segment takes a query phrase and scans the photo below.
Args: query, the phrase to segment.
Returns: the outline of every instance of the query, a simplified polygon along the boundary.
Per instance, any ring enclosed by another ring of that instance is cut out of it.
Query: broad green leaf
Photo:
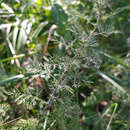
[[[62,26],[63,23],[64,25],[67,21],[68,17],[61,6],[58,4],[54,4],[52,7],[51,11],[51,15],[53,22],[57,25]]]
[[[63,35],[64,39],[67,41],[69,41],[71,36],[70,37],[70,32],[66,29],[66,25],[68,20],[68,16],[63,9],[59,4],[54,4],[51,9],[51,18],[52,22],[58,26],[58,33],[62,35]]]

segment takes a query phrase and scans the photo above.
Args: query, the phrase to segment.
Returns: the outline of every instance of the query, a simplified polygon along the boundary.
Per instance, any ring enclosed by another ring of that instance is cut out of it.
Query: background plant
[[[95,129],[99,130],[110,129],[130,129],[130,120],[129,115],[130,111],[129,78],[130,73],[129,54],[129,42],[127,42],[129,37],[129,7],[128,0],[115,2],[108,0],[92,0],[94,1],[75,0],[71,1],[49,0],[44,1],[40,0],[32,1],[26,0],[4,1],[0,0],[0,33],[2,37],[0,39],[0,49],[1,53],[0,58],[0,97],[1,101],[0,106],[0,125],[1,129],[67,129],[87,130]],[[43,57],[43,53],[44,47],[47,51]],[[51,29],[55,24],[56,28],[52,31]],[[47,46],[47,39],[49,44]]]

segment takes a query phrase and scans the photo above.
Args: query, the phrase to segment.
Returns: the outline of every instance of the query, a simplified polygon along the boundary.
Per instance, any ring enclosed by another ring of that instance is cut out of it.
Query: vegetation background
[[[130,130],[130,50],[130,1],[128,0],[74,0],[13,0],[0,0],[0,130],[15,130]]]

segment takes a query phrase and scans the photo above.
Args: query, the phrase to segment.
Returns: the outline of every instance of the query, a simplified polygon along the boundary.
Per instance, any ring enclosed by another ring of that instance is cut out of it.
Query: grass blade
[[[29,2],[26,0],[24,0],[23,9],[22,7],[22,12],[25,12],[34,2],[35,4],[35,0],[30,0]]]
[[[116,82],[105,74],[99,71],[98,70],[98,74],[104,79],[110,83],[119,90],[124,93],[126,93],[126,92],[123,88],[122,86],[121,86]]]
[[[102,51],[99,51],[99,53],[105,55],[103,56],[107,57],[115,62],[128,69],[130,69],[130,66],[124,63],[122,59],[115,57],[112,56]]]
[[[18,29],[17,25],[14,29],[13,34],[13,47],[16,48],[16,44],[18,33]]]
[[[33,34],[32,39],[35,40],[41,31],[48,23],[47,21],[42,23],[41,23],[38,28]]]
[[[0,80],[0,85],[1,85],[5,84],[9,82],[13,82],[15,80],[23,79],[24,77],[24,75],[23,74],[19,74],[21,75],[14,76],[1,81]]]
[[[16,59],[22,58],[26,56],[25,54],[18,54],[20,55],[16,55],[12,57],[10,57],[0,60],[0,64],[1,63],[9,61]],[[37,53],[36,50],[35,52],[31,52],[28,54],[27,55],[31,55],[33,55]]]
[[[21,80],[25,78],[29,77],[33,75],[35,75],[35,73],[26,73],[25,75],[21,74],[7,78],[4,80],[0,81],[0,85],[5,85],[3,84],[10,83],[16,81]]]
[[[10,13],[14,14],[14,12],[12,8],[11,8],[6,4],[4,3],[0,4]]]
[[[17,48],[19,51],[21,48],[24,53],[24,44],[26,43],[27,37],[26,28],[27,24],[27,20],[24,20],[21,25],[21,27],[18,39]]]

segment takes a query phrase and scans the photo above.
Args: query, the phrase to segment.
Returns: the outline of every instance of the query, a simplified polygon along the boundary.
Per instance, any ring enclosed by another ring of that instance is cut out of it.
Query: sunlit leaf
[[[13,9],[6,4],[4,3],[0,4],[7,10],[8,10],[9,13],[14,13]]]
[[[43,4],[42,3],[42,1],[40,0],[36,0],[36,3],[39,5]]]
[[[58,33],[62,35],[63,35],[65,40],[68,41],[70,40],[70,32],[66,29],[66,25],[68,20],[68,16],[63,9],[59,4],[54,4],[51,9],[51,19],[55,25],[56,24],[58,27]]]

